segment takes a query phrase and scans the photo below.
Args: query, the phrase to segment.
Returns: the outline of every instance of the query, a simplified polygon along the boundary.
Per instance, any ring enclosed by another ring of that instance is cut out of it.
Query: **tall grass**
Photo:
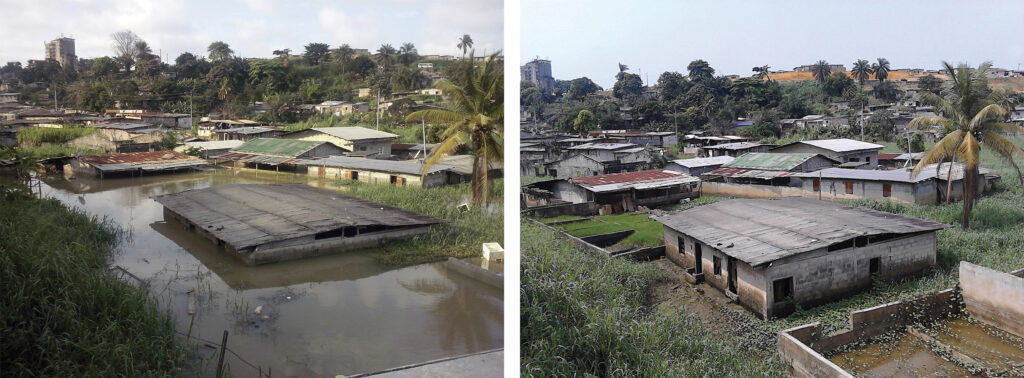
[[[783,376],[783,367],[775,357],[764,358],[718,331],[706,326],[699,317],[682,312],[672,315],[653,311],[647,295],[655,285],[670,281],[665,271],[654,265],[627,261],[586,253],[554,232],[529,222],[523,222],[521,274],[521,367],[523,376]]]
[[[449,222],[431,227],[429,233],[404,240],[390,241],[381,248],[383,252],[379,257],[383,263],[391,265],[411,265],[442,260],[448,257],[469,257],[479,255],[482,243],[491,242],[503,243],[503,209],[501,200],[503,196],[503,187],[501,178],[492,182],[492,197],[498,201],[487,208],[471,208],[467,210],[458,209],[459,205],[468,201],[469,183],[427,188],[411,186],[393,186],[347,181],[340,182],[346,187],[345,194],[374,201],[443,219]]]
[[[117,239],[117,228],[107,221],[91,217],[76,209],[71,209],[52,199],[36,199],[20,188],[0,187],[0,284],[0,372],[5,376],[178,376],[184,360],[184,349],[176,343],[170,316],[160,311],[144,291],[135,288],[108,273],[107,260]]]
[[[17,131],[17,139],[20,146],[25,147],[37,147],[46,144],[63,144],[73,139],[96,132],[96,128],[85,127],[47,128],[39,128],[23,128]]]

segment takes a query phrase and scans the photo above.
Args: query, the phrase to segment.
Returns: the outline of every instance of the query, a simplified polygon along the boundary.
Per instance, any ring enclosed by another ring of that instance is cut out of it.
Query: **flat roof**
[[[402,209],[301,184],[230,184],[152,197],[155,201],[192,222],[238,250],[257,246],[271,242],[310,236],[323,232],[339,230],[345,227],[378,225],[391,227],[426,226],[443,222],[439,219]]]
[[[836,152],[848,152],[852,151],[876,149],[880,150],[886,147],[878,144],[863,142],[844,138],[842,139],[810,140],[794,142],[780,147],[781,148],[796,144],[805,144],[817,147]]]
[[[839,205],[831,202],[798,197],[788,197],[777,199],[738,199],[726,200],[652,218],[668,227],[692,237],[726,254],[756,267],[786,257],[823,248],[862,236],[889,234],[905,234],[939,230],[949,227],[945,224],[868,209]]]
[[[633,172],[627,172],[570,178],[570,182],[593,192],[610,192],[629,189],[649,189],[696,182],[700,182],[699,178],[679,172],[668,170],[657,169]]]
[[[301,132],[308,130],[312,130],[343,139],[348,140],[384,139],[389,139],[398,138],[398,135],[357,126],[355,127],[320,127],[296,131]]]
[[[729,156],[717,156],[715,157],[684,159],[672,160],[672,162],[678,165],[689,168],[710,166],[726,164],[733,161],[736,158]]]
[[[372,171],[407,174],[410,175],[422,175],[424,164],[417,161],[399,161],[372,159],[356,157],[340,156],[331,156],[326,158],[314,159],[303,159],[296,162],[295,165],[336,167],[341,168],[351,168]],[[440,164],[434,164],[429,169],[428,174],[453,169],[455,166]]]

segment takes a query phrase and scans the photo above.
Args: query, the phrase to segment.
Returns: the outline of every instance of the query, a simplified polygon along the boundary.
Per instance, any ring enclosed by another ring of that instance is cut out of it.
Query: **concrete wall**
[[[840,199],[860,199],[864,198],[880,200],[886,200],[910,204],[932,205],[937,202],[938,196],[936,181],[931,179],[918,183],[889,182],[822,178],[820,187],[821,191],[820,195],[821,199],[835,200]],[[820,193],[813,191],[813,178],[805,178],[802,183],[805,197],[817,198]],[[883,197],[883,184],[891,184],[891,197]],[[853,185],[853,193],[847,195],[845,181],[851,181]]]
[[[701,187],[701,193],[705,195],[729,197],[756,198],[774,198],[803,196],[805,192],[802,188],[794,187],[742,184],[711,182],[702,182]],[[817,194],[813,197],[817,198]]]
[[[961,262],[959,269],[959,281],[967,311],[972,317],[1024,338],[1024,278],[965,262]]]
[[[322,157],[340,155],[344,153],[345,151],[335,145],[328,143],[322,144],[298,156],[298,158],[307,158]]]
[[[498,288],[503,288],[503,275],[481,268],[481,267],[453,257],[449,257],[446,263],[446,268],[450,270],[472,278]]]
[[[323,169],[324,173],[323,177],[331,179],[347,179],[349,177],[349,172],[358,172],[357,181],[378,184],[391,184],[391,176],[397,176],[403,178],[405,186],[419,186],[428,187],[444,185],[446,182],[444,172],[435,172],[427,176],[425,181],[421,181],[421,175],[401,174],[334,167],[325,167],[309,166],[307,175],[315,177],[320,175],[320,170]]]
[[[599,175],[605,173],[604,165],[580,155],[545,165],[550,176],[552,169],[554,172],[554,177],[561,178],[568,178]]]
[[[868,162],[868,169],[876,169],[878,162],[878,151],[853,151],[840,153],[811,145],[802,143],[795,144],[774,149],[772,152],[785,153],[817,153],[839,161],[843,163],[854,161]]]
[[[598,215],[599,207],[595,202],[586,202],[582,203],[559,204],[533,207],[523,210],[523,216],[538,218],[544,218],[555,217],[561,215],[568,215],[585,216]]]
[[[576,203],[588,202],[588,196],[586,190],[578,186],[567,181],[556,182],[552,190],[556,198],[567,202]]]
[[[778,335],[777,349],[781,359],[788,365],[791,376],[812,378],[827,377],[854,377],[806,345],[817,333],[818,322],[810,324],[782,331]],[[806,340],[799,339],[797,335],[803,336]]]

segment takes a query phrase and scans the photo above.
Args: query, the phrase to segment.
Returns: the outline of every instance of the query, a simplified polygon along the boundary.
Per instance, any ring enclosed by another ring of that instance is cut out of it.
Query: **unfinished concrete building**
[[[379,246],[387,240],[403,238],[427,232],[429,226],[443,222],[439,219],[402,209],[301,184],[256,185],[232,184],[153,197],[155,201],[165,206],[164,213],[165,220],[172,220],[223,247],[226,252],[239,258],[250,265],[255,265],[336,253]]]
[[[665,226],[666,257],[687,270],[688,282],[705,282],[721,290],[749,310],[765,318],[788,315],[798,305],[805,307],[826,303],[870,287],[873,278],[888,279],[916,274],[936,263],[936,231],[949,227],[943,224],[871,210],[837,205],[826,201],[792,197],[780,199],[737,199],[718,202],[654,218]]]

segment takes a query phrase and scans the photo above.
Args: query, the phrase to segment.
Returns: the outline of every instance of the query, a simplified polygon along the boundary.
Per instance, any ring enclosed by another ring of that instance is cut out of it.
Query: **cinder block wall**
[[[967,310],[973,317],[1016,335],[1024,337],[1024,278],[965,262],[961,262],[959,269],[959,279],[964,302]]]

